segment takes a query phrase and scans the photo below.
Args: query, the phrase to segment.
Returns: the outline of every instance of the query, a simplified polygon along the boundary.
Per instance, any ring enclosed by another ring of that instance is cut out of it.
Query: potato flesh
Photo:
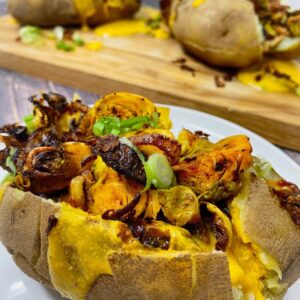
[[[232,219],[234,234],[233,233],[234,240],[229,250],[229,264],[231,271],[231,275],[232,283],[236,286],[241,285],[244,294],[254,294],[256,299],[265,299],[265,298],[262,292],[264,288],[267,288],[267,279],[273,278],[272,279],[274,283],[273,290],[280,294],[285,288],[285,286],[280,284],[278,280],[282,279],[282,275],[278,261],[267,252],[262,250],[261,247],[249,238],[245,231],[245,220],[247,212],[248,201],[251,188],[251,175],[246,172],[243,183],[243,188],[239,195],[234,198],[230,205],[230,211]]]

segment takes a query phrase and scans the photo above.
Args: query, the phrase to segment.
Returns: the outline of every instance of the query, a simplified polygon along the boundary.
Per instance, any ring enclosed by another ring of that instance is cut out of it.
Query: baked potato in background
[[[88,0],[86,1],[76,0],[7,0],[8,12],[22,24],[26,25],[47,26],[53,26],[60,25],[64,26],[71,25],[82,25],[84,24],[93,26],[118,19],[131,17],[139,8],[140,4],[140,0],[122,0],[118,1],[110,0],[106,1],[100,0]]]
[[[161,3],[162,10],[166,20],[174,36],[183,46],[187,51],[211,65],[240,68],[249,66],[262,59],[264,54],[269,54],[280,58],[291,59],[300,55],[300,32],[299,13],[294,16],[290,14],[284,6],[281,6],[279,1],[275,0],[258,1],[252,0],[239,0],[235,1],[227,0],[163,0]]]

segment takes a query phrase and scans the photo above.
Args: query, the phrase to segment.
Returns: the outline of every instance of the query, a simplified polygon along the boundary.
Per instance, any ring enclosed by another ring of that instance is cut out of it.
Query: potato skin
[[[163,299],[232,299],[232,290],[226,253],[217,251],[210,253],[191,253],[180,251],[176,252],[161,252],[157,254],[150,254],[115,252],[111,253],[108,258],[114,275],[101,275],[95,282],[86,298],[90,300],[99,299],[129,299]],[[53,287],[49,273],[47,258],[47,230],[49,217],[59,212],[60,206],[52,201],[43,199],[30,193],[25,193],[12,188],[7,188],[0,206],[0,239],[12,255],[16,263],[27,275],[49,287]],[[261,179],[256,178],[252,180],[245,219],[246,233],[251,239],[277,259],[283,272],[283,282],[290,285],[299,278],[300,272],[299,262],[300,252],[300,230],[292,221],[287,211],[281,208],[277,199],[272,195],[267,186]],[[278,299],[282,297],[278,295]]]
[[[227,258],[224,252],[215,251],[211,253],[196,253],[192,254],[184,251],[178,251],[169,253],[148,254],[113,252],[108,258],[114,275],[101,275],[95,282],[86,298],[90,300],[103,299],[122,299],[126,300],[139,299],[199,299],[232,300],[232,289]],[[50,216],[59,213],[59,205],[50,200],[43,199],[28,192],[24,192],[11,188],[7,188],[0,206],[0,239],[11,254],[20,269],[32,278],[53,289],[49,272],[47,258],[47,234],[48,220]]]
[[[263,55],[262,43],[263,37],[258,18],[255,13],[253,4],[247,0],[231,1],[233,0],[206,0],[197,7],[193,7],[194,0],[174,0],[171,5],[171,9],[170,13],[171,21],[170,27],[175,37],[183,46],[187,51],[206,62],[216,66],[235,67],[239,68],[248,66],[262,59]]]
[[[300,229],[292,220],[288,212],[280,206],[279,200],[273,195],[271,193],[267,185],[261,179],[253,177],[251,182],[249,198],[244,221],[245,231],[250,240],[258,244],[263,249],[276,258],[278,262],[283,275],[283,282],[288,284],[288,286],[292,285],[300,276]]]
[[[82,25],[82,20],[73,0],[8,0],[7,4],[8,6],[8,12],[22,24],[29,25],[33,25],[45,27],[59,25],[63,26],[74,25]],[[131,16],[139,9],[140,0],[123,0],[123,7],[112,7],[104,8],[105,0],[94,0],[97,12],[92,16],[87,19],[88,25],[94,26],[103,23]]]

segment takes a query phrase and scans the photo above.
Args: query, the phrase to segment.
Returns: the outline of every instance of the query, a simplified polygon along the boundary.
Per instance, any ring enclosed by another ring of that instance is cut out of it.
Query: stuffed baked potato
[[[15,124],[2,127],[0,139],[7,147],[0,152],[0,163],[9,173],[0,190],[0,239],[21,269],[28,275],[49,287],[54,288],[67,298],[80,299],[281,299],[287,288],[300,276],[300,212],[299,208],[300,192],[297,186],[285,181],[269,166],[251,155],[251,146],[246,136],[232,136],[215,143],[210,142],[205,134],[182,130],[177,140],[170,131],[171,124],[168,109],[156,106],[145,97],[123,93],[116,93],[103,97],[91,109],[78,100],[68,103],[63,96],[52,93],[29,98],[34,105],[34,114],[25,118],[26,126]]]
[[[281,5],[279,0],[238,0],[234,1],[228,0],[162,0],[161,3],[163,13],[168,24],[174,36],[183,46],[186,50],[210,64],[218,66],[235,67],[245,67],[261,60],[264,54],[271,55],[281,58],[291,59],[300,56],[300,11],[290,12],[287,6]]]
[[[120,0],[116,1],[112,0],[105,1],[101,0],[84,0],[86,1],[76,0],[7,0],[8,12],[22,24],[42,26],[69,25],[96,25],[122,18],[127,18],[132,16],[138,9],[140,4],[140,0]]]

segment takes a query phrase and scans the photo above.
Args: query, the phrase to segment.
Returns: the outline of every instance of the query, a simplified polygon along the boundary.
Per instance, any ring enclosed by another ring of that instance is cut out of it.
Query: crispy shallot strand
[[[0,142],[5,144],[6,146],[10,146],[20,148],[18,147],[23,147],[25,144],[21,142],[15,138],[11,136],[7,136],[3,135],[0,134]]]
[[[136,152],[132,148],[125,144],[120,143],[119,137],[114,135],[108,135],[103,137],[99,137],[95,139],[89,140],[88,143],[92,146],[92,150],[95,155],[100,155],[105,163],[110,167],[119,173],[125,176],[129,177],[142,184],[146,183],[146,176],[142,161]]]
[[[40,153],[44,152],[57,151],[58,149],[54,147],[50,146],[43,146],[45,147],[40,147],[36,148],[29,152],[28,156],[27,156],[23,171],[32,171],[34,166],[34,157]]]
[[[95,161],[97,159],[97,155],[93,154],[94,155],[91,155],[82,160],[81,165],[82,168],[86,167],[85,166],[91,162]]]
[[[6,125],[0,128],[0,133],[5,133],[15,138],[19,141],[21,142],[25,142],[27,139],[28,138],[27,127],[19,124],[17,123],[13,124]]]
[[[148,145],[152,145],[157,147],[161,150],[162,150],[169,160],[171,164],[172,165],[176,164],[179,160],[181,152],[181,145],[175,140],[160,134],[146,134],[144,135],[131,137],[130,139],[133,144],[137,146]]]
[[[137,193],[131,202],[121,209],[115,211],[113,210],[109,210],[103,213],[102,217],[103,219],[114,220],[125,220],[129,218],[127,217],[133,217],[135,213],[135,211],[134,209],[139,202],[141,197],[141,193]]]
[[[300,190],[297,185],[293,184],[284,180],[274,183],[270,182],[268,183],[272,191],[278,198],[280,202],[280,205],[286,209],[290,215],[293,221],[296,225],[300,226]]]

